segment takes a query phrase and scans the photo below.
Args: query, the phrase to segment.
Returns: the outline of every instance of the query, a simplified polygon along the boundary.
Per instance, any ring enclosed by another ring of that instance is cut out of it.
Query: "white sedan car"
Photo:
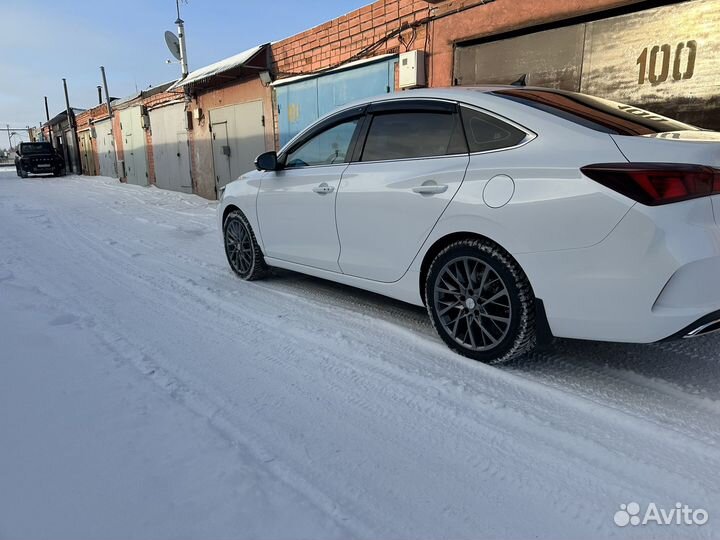
[[[392,94],[343,108],[320,120],[293,139],[279,154],[271,151],[258,157],[257,169],[225,187],[218,213],[230,266],[243,280],[259,279],[271,267],[285,268],[364,289],[426,307],[436,331],[449,347],[471,358],[492,364],[512,359],[555,337],[639,343],[702,335],[720,329],[720,169],[720,133],[706,131],[630,106],[566,91],[513,86],[422,90]]]

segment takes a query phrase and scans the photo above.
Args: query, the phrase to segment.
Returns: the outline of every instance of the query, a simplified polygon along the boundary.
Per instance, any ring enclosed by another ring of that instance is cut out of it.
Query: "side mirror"
[[[274,151],[270,151],[259,155],[255,161],[255,165],[258,171],[275,171],[279,169],[279,166],[277,158],[277,153]]]

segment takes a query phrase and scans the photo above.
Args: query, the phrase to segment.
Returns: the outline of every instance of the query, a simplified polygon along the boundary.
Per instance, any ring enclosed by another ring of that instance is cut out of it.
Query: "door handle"
[[[412,190],[415,193],[425,195],[435,194],[439,194],[443,193],[448,190],[448,185],[439,185],[431,181],[429,181],[420,186],[413,187]]]
[[[323,194],[328,194],[333,192],[335,188],[331,186],[326,183],[321,183],[321,184],[313,188],[313,191],[318,194],[325,195]]]

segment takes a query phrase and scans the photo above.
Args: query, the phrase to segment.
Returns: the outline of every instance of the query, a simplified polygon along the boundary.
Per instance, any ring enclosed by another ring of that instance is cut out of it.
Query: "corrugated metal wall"
[[[455,77],[457,84],[464,85],[510,83],[527,73],[528,84],[553,87],[582,92],[638,106],[706,128],[720,129],[720,85],[718,79],[720,66],[720,0],[695,0],[605,19],[486,43],[457,47],[455,55]]]

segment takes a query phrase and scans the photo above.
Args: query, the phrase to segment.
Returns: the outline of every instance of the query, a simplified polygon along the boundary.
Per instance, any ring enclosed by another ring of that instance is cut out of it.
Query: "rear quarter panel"
[[[465,180],[433,234],[436,239],[456,230],[466,230],[487,236],[512,253],[522,253],[583,248],[602,242],[633,205],[632,201],[585,177],[579,168],[590,163],[626,161],[608,135],[558,128],[553,131],[540,129],[536,138],[523,146],[508,150],[472,155]],[[491,208],[485,203],[484,192],[489,180],[497,175],[508,175],[514,180],[515,189],[511,200],[501,208]]]

